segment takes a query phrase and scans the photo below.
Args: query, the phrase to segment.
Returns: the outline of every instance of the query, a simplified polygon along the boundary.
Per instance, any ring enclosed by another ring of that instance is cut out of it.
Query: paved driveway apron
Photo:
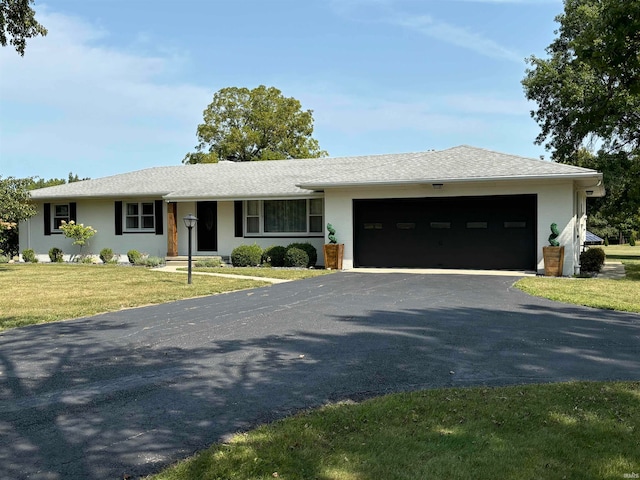
[[[287,415],[301,409],[345,398],[359,399],[388,392],[422,388],[579,380],[640,379],[640,316],[571,306],[530,297],[512,288],[513,278],[484,276],[340,273],[310,280],[120,312],[73,321],[14,330],[0,335],[0,479],[114,479],[150,473],[234,432]]]

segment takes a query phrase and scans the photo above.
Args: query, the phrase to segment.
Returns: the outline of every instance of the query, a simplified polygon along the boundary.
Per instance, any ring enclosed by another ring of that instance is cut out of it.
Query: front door
[[[211,252],[217,251],[217,202],[213,201],[197,202],[197,215],[198,219],[197,228],[197,243],[196,250],[200,252],[212,251]]]

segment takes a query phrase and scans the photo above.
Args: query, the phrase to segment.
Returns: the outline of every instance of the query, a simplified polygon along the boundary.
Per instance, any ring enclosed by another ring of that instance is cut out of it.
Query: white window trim
[[[152,200],[146,201],[140,200],[142,201],[123,201],[122,217],[123,233],[130,233],[140,232],[144,233],[154,233],[156,228],[155,209],[155,202]],[[138,217],[138,228],[131,228],[127,226],[127,217]],[[128,215],[128,204],[138,204],[138,215]],[[151,217],[153,220],[153,226],[149,228],[143,228],[143,217]],[[143,215],[143,204],[151,204],[153,210],[151,215]]]
[[[324,235],[323,229],[317,232],[310,232],[310,217],[320,217],[324,220],[321,223],[323,226],[324,222],[325,210],[323,197],[310,197],[306,198],[282,198],[247,200],[243,201],[243,215],[244,237],[280,237],[284,236],[291,237],[315,237]],[[306,200],[306,231],[302,232],[264,232],[264,201],[283,201]],[[322,200],[322,214],[310,214],[310,200]],[[258,217],[259,228],[259,232],[248,232],[248,218],[255,218]],[[258,201],[258,216],[252,215],[248,215],[248,201]]]

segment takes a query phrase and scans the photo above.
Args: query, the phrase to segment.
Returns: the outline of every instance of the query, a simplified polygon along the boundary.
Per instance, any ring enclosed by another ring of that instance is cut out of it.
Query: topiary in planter
[[[286,248],[283,246],[276,245],[278,246],[271,246],[264,250],[262,257],[262,264],[267,265],[273,267],[283,267],[286,252]]]
[[[603,249],[599,247],[593,247],[581,253],[580,258],[580,267],[581,273],[595,273],[600,272],[605,261],[606,257],[605,253]]]
[[[303,250],[307,254],[308,258],[308,263],[304,266],[311,267],[315,266],[317,259],[317,251],[315,247],[306,241],[305,243],[294,243],[290,244],[286,247],[287,251],[292,248],[297,248]]]
[[[305,251],[297,247],[287,248],[284,261],[286,267],[306,268],[309,263],[309,257]]]
[[[233,250],[231,254],[231,262],[234,267],[252,267],[260,264],[262,256],[262,248],[256,244],[251,245],[240,245]]]

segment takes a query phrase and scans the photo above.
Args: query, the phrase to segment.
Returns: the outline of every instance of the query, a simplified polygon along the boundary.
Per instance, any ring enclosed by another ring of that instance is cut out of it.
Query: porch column
[[[177,224],[177,203],[173,202],[169,202],[167,208],[167,257],[174,257],[178,255],[178,247]]]

